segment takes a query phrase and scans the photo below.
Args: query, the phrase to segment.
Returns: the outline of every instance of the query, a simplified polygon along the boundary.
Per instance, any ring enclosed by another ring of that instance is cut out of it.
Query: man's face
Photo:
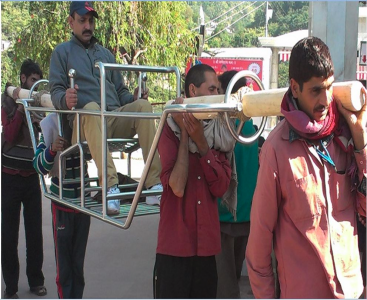
[[[36,82],[41,79],[39,74],[36,74],[34,73],[29,76],[27,78],[25,74],[22,74],[21,76],[21,80],[22,84],[21,87],[25,89],[30,89],[33,85]],[[37,90],[37,87],[34,89]]]
[[[205,73],[204,71],[205,81],[199,86],[201,87],[197,87],[193,84],[191,84],[189,88],[190,96],[191,97],[197,97],[209,95],[217,95],[218,93],[219,84],[216,73],[214,72],[206,71]]]
[[[75,11],[74,15],[74,19],[72,16],[69,16],[69,24],[72,29],[74,34],[82,43],[87,44],[89,43],[93,35],[95,27],[95,21],[92,12],[90,12],[82,16],[78,15]]]
[[[330,76],[330,77],[326,79],[323,77],[313,77],[308,81],[303,84],[303,89],[304,90],[300,91],[300,87],[298,83],[293,79],[291,79],[291,88],[293,97],[298,98],[298,103],[299,109],[306,113],[311,119],[317,121],[317,122],[322,121],[325,119],[329,109],[329,106],[332,100],[332,84],[334,81],[334,76]]]
[[[223,89],[225,88],[223,88],[221,83],[219,83],[218,95],[219,94],[225,94],[226,90]]]

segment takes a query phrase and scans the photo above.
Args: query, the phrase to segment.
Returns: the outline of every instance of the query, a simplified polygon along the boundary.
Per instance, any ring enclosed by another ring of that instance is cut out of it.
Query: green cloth
[[[257,180],[258,168],[258,141],[256,140],[252,145],[245,145],[237,142],[234,150],[238,181],[237,194],[237,221],[234,220],[233,216],[224,205],[220,205],[222,199],[218,198],[218,206],[220,222],[229,222],[233,223],[246,222],[250,221],[250,214],[253,196]],[[250,120],[245,123],[241,132],[242,136],[249,136],[255,134],[255,129],[253,126],[253,121]]]

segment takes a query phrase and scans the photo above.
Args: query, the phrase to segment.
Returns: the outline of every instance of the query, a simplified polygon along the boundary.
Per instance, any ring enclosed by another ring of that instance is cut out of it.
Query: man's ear
[[[196,93],[195,86],[192,82],[189,86],[189,96],[191,97],[195,97]]]
[[[290,86],[292,93],[292,94],[294,98],[298,98],[298,96],[301,91],[300,92],[300,87],[298,83],[292,78],[290,81]]]
[[[20,76],[22,87],[24,85],[27,80],[27,78],[25,74],[21,74],[21,76]]]
[[[74,20],[72,16],[69,16],[67,21],[68,21],[69,26],[73,29],[73,22]]]

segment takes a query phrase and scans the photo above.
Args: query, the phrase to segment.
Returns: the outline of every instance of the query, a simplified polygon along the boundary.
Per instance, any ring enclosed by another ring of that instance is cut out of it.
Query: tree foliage
[[[183,70],[188,57],[196,51],[195,37],[198,33],[200,5],[203,7],[207,27],[211,24],[217,26],[212,34],[213,38],[208,35],[205,48],[234,47],[259,47],[258,37],[265,35],[265,7],[264,2],[210,1],[199,2],[169,1],[95,1],[94,5],[99,14],[99,18],[96,23],[95,34],[102,44],[114,54],[118,63],[158,66],[178,66]],[[22,61],[26,58],[31,58],[38,61],[47,78],[51,53],[57,44],[69,40],[71,33],[67,20],[70,2],[64,1],[7,1],[1,3],[2,17],[2,39],[11,41],[13,47],[1,53],[2,65],[2,87],[6,81],[18,83],[18,74]],[[277,36],[295,30],[306,29],[308,25],[308,2],[292,1],[269,2],[269,6],[273,9],[273,16],[269,21],[268,31],[270,36]]]
[[[205,15],[205,22],[208,28],[211,24],[210,20],[215,20],[218,24],[212,34],[213,37],[207,36],[207,48],[228,47],[259,47],[258,36],[265,36],[265,15],[266,7],[263,2],[249,2],[245,1],[241,2],[209,2],[188,2],[192,12],[192,19],[191,28],[197,28],[199,24],[198,22],[200,5],[202,5]],[[268,30],[269,36],[278,36],[295,30],[308,29],[308,7],[309,3],[306,1],[275,1],[269,2],[269,6],[273,11],[273,16],[269,19],[268,26]],[[223,15],[220,19],[216,17]]]
[[[288,75],[289,67],[289,61],[285,62],[281,61],[279,64],[278,75],[278,88],[282,88],[290,86],[289,85],[289,73]]]
[[[265,36],[265,17],[266,7],[263,2],[254,3],[250,6],[248,1],[236,9],[243,9],[243,7],[248,6],[241,14],[235,15],[224,22],[219,24],[212,34],[213,38],[209,37],[206,48],[235,47],[261,47],[258,37]],[[309,3],[306,1],[275,1],[269,3],[269,8],[273,10],[272,18],[268,20],[268,35],[275,37],[293,31],[308,28],[308,19]],[[206,25],[213,18],[228,11],[231,8],[239,4],[239,2],[231,2],[228,4],[224,2],[193,2],[191,6],[194,12],[194,17],[199,11],[199,5],[203,5]],[[284,63],[280,62],[278,74],[279,74],[278,83],[279,88],[288,86],[288,63]],[[235,12],[235,10],[222,17],[227,17]],[[237,22],[236,21],[240,18],[246,14],[249,14]],[[222,13],[214,12],[214,8]],[[233,26],[228,26],[234,22],[236,22]],[[228,30],[222,30],[228,27]],[[255,9],[251,14],[250,12]]]
[[[269,21],[269,32],[270,36],[278,36],[290,32],[298,30],[307,29],[308,25],[309,3],[304,1],[291,1],[287,2],[269,2],[273,9],[273,17]]]
[[[17,42],[18,34],[29,22],[31,16],[27,13],[27,9],[23,3],[17,2],[2,2],[1,5],[1,13],[2,17],[1,19],[2,31],[1,33],[3,41],[9,41],[13,45]],[[3,88],[7,81],[18,83],[19,79],[17,70],[16,57],[13,48],[1,52],[1,71],[2,77],[1,85]]]
[[[187,21],[181,12],[186,10],[186,2],[159,2],[153,1],[149,2],[137,1],[100,1],[93,4],[99,14],[99,18],[96,23],[95,34],[99,41],[114,54],[118,63],[136,64],[158,66],[173,66],[184,67],[189,55],[194,52],[194,39],[195,33],[188,29]],[[39,62],[47,78],[51,53],[57,44],[69,40],[71,33],[67,20],[70,2],[58,1],[46,2],[42,1],[24,2],[8,2],[6,6],[7,10],[3,10],[2,18],[9,21],[13,13],[21,7],[28,21],[15,31],[18,35],[13,42],[13,48],[7,54],[13,53],[15,62],[14,69],[19,71],[20,65],[25,58],[29,57]],[[9,79],[15,80],[14,73]],[[3,70],[6,75],[10,73]],[[6,29],[11,32],[11,27]]]

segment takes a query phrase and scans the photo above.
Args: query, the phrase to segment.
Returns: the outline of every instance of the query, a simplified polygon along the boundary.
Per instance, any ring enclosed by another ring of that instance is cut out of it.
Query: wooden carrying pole
[[[288,88],[282,88],[280,89],[265,90],[250,92],[242,95],[241,101],[243,106],[243,114],[248,117],[278,116],[282,115],[280,111],[281,102]],[[366,100],[366,91],[362,84],[358,81],[351,81],[347,82],[333,83],[333,94],[335,98],[340,99],[344,107],[352,111],[359,111],[362,107]],[[216,95],[214,96],[208,96],[188,98],[184,99],[183,104],[212,103],[224,103],[224,95]],[[193,114],[199,119],[209,119],[215,117],[217,114],[209,113],[198,113]],[[230,101],[237,101],[237,97],[232,96]],[[173,100],[167,102],[166,106],[172,104]]]
[[[288,88],[283,88],[281,89],[276,89],[251,92],[242,95],[243,114],[248,117],[278,116],[281,115],[280,108],[281,102]],[[333,96],[340,99],[344,107],[352,111],[359,111],[362,107],[366,100],[366,90],[359,81],[350,81],[346,82],[333,83]],[[224,95],[216,95],[212,96],[208,96],[185,98],[183,104],[195,104],[204,103],[208,104],[213,103],[224,103]],[[40,105],[43,107],[53,108],[50,94],[42,94],[40,101]],[[194,115],[199,119],[208,119],[216,117],[217,113],[195,113]],[[29,90],[25,89],[21,89],[19,94],[20,99],[27,99],[29,96]],[[8,95],[12,97],[13,91],[17,88],[13,86],[8,86],[7,91]],[[232,96],[230,101],[238,101],[236,96]],[[173,100],[167,102],[166,106],[172,104]],[[37,95],[37,92],[33,92],[32,96]],[[239,91],[237,95],[241,92]]]
[[[52,103],[50,94],[46,93],[42,95],[40,99],[40,104],[42,107],[53,108],[54,108],[53,104]],[[19,99],[29,99],[29,92],[31,92],[27,89],[21,89],[19,92]],[[11,97],[13,97],[13,91],[18,87],[10,86],[7,89],[7,94]],[[39,92],[33,92],[31,98],[34,98],[38,93]]]

